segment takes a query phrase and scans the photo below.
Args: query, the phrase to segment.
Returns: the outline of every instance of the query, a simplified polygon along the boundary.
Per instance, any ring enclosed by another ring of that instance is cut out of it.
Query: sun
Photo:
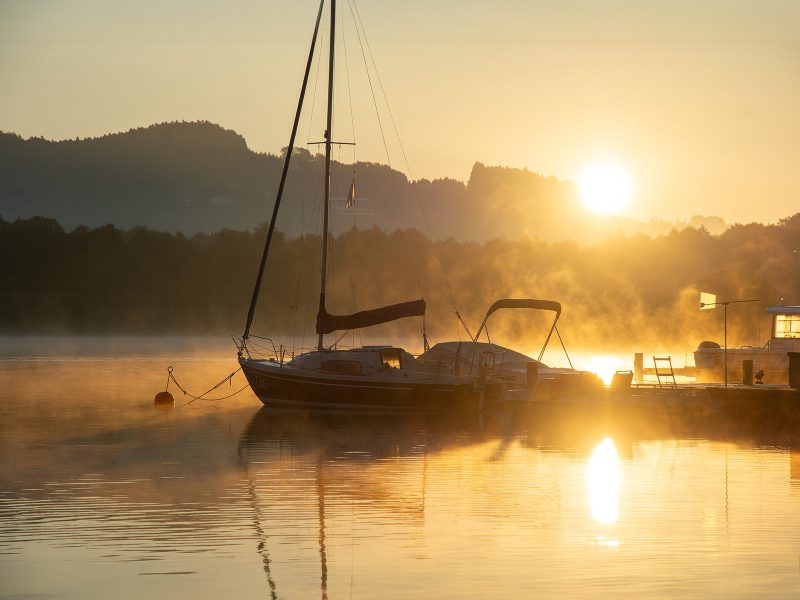
[[[624,168],[615,163],[606,162],[595,164],[587,168],[578,180],[578,185],[584,205],[593,212],[601,214],[616,214],[622,211],[628,206],[631,196],[631,180]]]

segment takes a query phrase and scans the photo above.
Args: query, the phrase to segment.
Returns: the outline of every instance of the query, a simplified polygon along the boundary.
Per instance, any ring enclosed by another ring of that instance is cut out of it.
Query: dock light
[[[715,294],[701,292],[700,297],[700,310],[714,309],[717,306],[722,305],[724,309],[724,343],[723,347],[724,373],[724,387],[728,388],[728,375],[727,352],[727,309],[729,304],[737,303],[756,302],[761,301],[757,299],[739,300],[717,301]]]

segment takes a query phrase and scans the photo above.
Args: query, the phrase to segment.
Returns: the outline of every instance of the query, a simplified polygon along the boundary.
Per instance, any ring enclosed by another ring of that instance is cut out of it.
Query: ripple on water
[[[251,394],[222,405],[198,403],[166,414],[152,411],[152,392],[163,387],[165,360],[103,361],[103,375],[89,358],[78,361],[16,361],[11,369],[0,365],[0,560],[5,595],[103,598],[103,590],[116,589],[119,597],[263,597],[274,589],[276,597],[312,597],[324,591],[330,597],[701,597],[758,596],[797,597],[799,582],[800,529],[793,526],[800,509],[800,458],[790,449],[760,442],[644,436],[617,426],[612,432],[590,414],[570,415],[576,424],[529,420],[520,423],[311,416],[263,412]],[[199,388],[218,379],[221,361],[173,360]],[[606,436],[612,441],[618,471],[592,467],[592,458]],[[592,509],[595,496],[613,504],[615,519],[598,519]]]

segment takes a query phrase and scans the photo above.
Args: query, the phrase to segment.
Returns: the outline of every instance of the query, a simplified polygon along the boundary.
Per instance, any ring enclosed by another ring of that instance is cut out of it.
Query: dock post
[[[787,354],[789,358],[789,385],[794,389],[800,389],[800,353],[796,352],[788,352]]]
[[[643,353],[639,352],[634,354],[634,379],[635,383],[639,384],[643,383],[644,378],[643,375],[644,368],[643,365]]]
[[[746,359],[742,361],[743,376],[742,385],[753,386],[753,359]]]

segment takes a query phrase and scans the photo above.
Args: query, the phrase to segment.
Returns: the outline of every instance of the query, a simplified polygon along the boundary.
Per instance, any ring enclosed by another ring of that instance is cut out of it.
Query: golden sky
[[[633,192],[627,215],[637,218],[685,219],[694,214],[717,214],[729,221],[773,221],[800,211],[800,4],[795,0],[683,0],[636,2],[629,0],[494,1],[362,1],[358,6],[415,177],[467,179],[473,162],[517,167],[576,181],[587,167],[599,161],[618,163],[631,175]],[[93,0],[1,0],[0,11],[0,130],[55,139],[94,136],[164,121],[206,119],[241,133],[253,150],[275,152],[286,145],[317,5],[316,0],[141,1]],[[344,39],[337,56],[348,60],[337,71],[335,139],[353,139],[346,76],[350,72],[358,159],[386,162],[347,0],[340,0]],[[310,101],[299,142],[316,141],[324,129],[324,68],[312,103],[315,116],[309,127]],[[396,144],[390,146],[394,167],[403,166]],[[352,149],[343,148],[338,158],[352,160]],[[384,131],[393,130],[384,112]]]

